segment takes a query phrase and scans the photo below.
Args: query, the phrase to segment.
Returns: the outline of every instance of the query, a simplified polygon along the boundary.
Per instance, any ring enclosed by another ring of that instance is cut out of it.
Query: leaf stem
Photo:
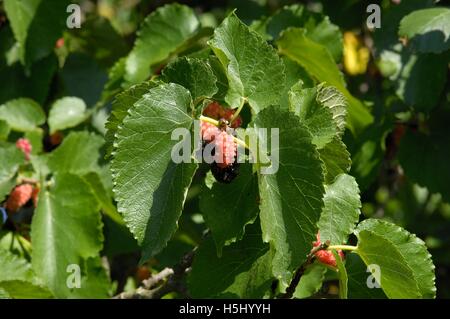
[[[246,98],[242,97],[241,98],[241,102],[238,108],[230,120],[230,125],[232,124],[234,120],[238,117],[245,104],[245,103],[247,100]]]
[[[216,126],[219,126],[219,121],[216,120],[209,117],[208,117],[201,115],[199,119],[204,122],[207,122],[212,124]]]
[[[246,142],[242,140],[233,136],[233,139],[235,143],[242,146],[247,149],[249,149],[249,146],[245,143]]]
[[[353,251],[357,250],[357,246],[345,245],[332,245],[328,246],[327,250],[346,250]]]
[[[216,120],[209,117],[208,117],[201,115],[199,119],[202,121],[210,123],[216,126],[219,126],[219,121]],[[238,138],[233,136],[233,139],[235,143],[244,147],[247,149],[249,149],[249,146],[242,140]]]

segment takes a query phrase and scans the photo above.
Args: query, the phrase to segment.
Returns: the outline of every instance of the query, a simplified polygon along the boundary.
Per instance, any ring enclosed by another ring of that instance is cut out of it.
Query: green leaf
[[[334,138],[332,141],[319,150],[321,160],[325,163],[326,175],[325,180],[326,184],[331,184],[339,174],[348,173],[350,169],[351,165],[350,153],[348,152],[345,144],[338,138]]]
[[[81,278],[80,289],[72,289],[71,293],[70,298],[87,299],[104,299],[109,298],[112,294],[112,286],[109,278],[107,272],[102,264],[102,260],[99,256],[81,261],[83,262],[80,264],[81,270]],[[66,276],[71,275],[67,271]]]
[[[0,267],[2,271],[0,274],[0,289],[7,293],[8,297],[21,299],[28,298],[51,298],[52,294],[47,289],[43,287],[41,282],[36,277],[31,268],[31,265],[26,260],[15,255],[4,249],[0,249]]]
[[[137,83],[146,79],[150,73],[150,67],[166,60],[169,56],[182,48],[185,43],[197,33],[200,25],[199,21],[192,9],[186,6],[177,4],[171,4],[159,8],[149,15],[144,21],[138,34],[138,37],[132,50],[126,60],[126,72],[125,79],[131,83]]]
[[[105,214],[115,221],[121,223],[123,223],[121,216],[119,215],[110,195],[103,184],[102,180],[97,172],[91,172],[83,176],[83,180],[89,185],[92,192],[96,198],[98,203],[101,207]]]
[[[190,129],[193,122],[187,111],[192,101],[189,92],[178,84],[163,84],[151,90],[129,110],[129,114],[124,120],[117,133],[117,148],[111,168],[115,185],[114,190],[119,212],[123,214],[125,221],[137,240],[143,247],[142,261],[146,260],[163,249],[176,229],[178,220],[183,206],[187,191],[197,167],[196,163],[187,163],[175,164],[171,158],[171,150],[178,142],[171,139],[171,133],[178,128]]]
[[[327,268],[322,264],[317,262],[307,267],[305,271],[301,277],[300,281],[296,288],[293,296],[296,298],[307,298],[312,296],[319,291],[322,286],[325,275]]]
[[[302,89],[300,81],[298,84],[294,85],[289,93],[289,100],[290,110],[300,117],[302,121],[309,129],[313,137],[313,143],[320,149],[333,140],[333,138],[342,136],[345,129],[345,120],[347,104],[343,95],[333,87],[325,87],[321,85],[314,88]]]
[[[99,149],[104,145],[103,139],[98,135],[87,132],[71,132],[64,140],[62,144],[53,152],[48,156],[48,165],[51,170],[59,172],[65,172],[75,174],[83,175],[89,172],[98,170],[98,161],[100,157]]]
[[[445,201],[450,202],[450,169],[448,165],[448,160],[450,157],[450,137],[448,133],[448,125],[450,118],[450,111],[439,111],[432,116],[428,124],[429,132],[416,132],[408,130],[402,139],[400,144],[399,155],[398,153],[400,163],[406,174],[410,180],[424,187],[427,187],[433,193],[440,193]]]
[[[0,249],[0,266],[2,270],[0,273],[0,283],[6,281],[12,281],[16,280],[25,281],[29,281],[31,282],[34,278],[34,274],[29,263],[23,258],[21,258],[10,252],[4,249]]]
[[[144,94],[148,92],[151,88],[156,86],[156,83],[151,81],[152,82],[144,82],[133,86],[119,94],[115,98],[112,104],[112,110],[110,115],[105,125],[107,132],[105,136],[106,143],[107,155],[111,155],[113,151],[114,147],[113,147],[115,136],[117,132],[118,127],[122,122],[124,118],[128,115],[128,110],[132,107],[134,103],[141,99]]]
[[[332,253],[335,258],[338,270],[339,284],[339,295],[340,299],[347,299],[348,293],[348,279],[347,272],[340,255],[338,254],[336,250],[332,250]]]
[[[313,80],[304,69],[297,63],[283,55],[282,60],[285,66],[286,80],[284,89],[281,95],[279,106],[288,111],[289,107],[289,91],[293,89],[293,86],[301,81],[303,87],[309,88],[314,86]]]
[[[223,246],[241,240],[244,234],[246,225],[254,222],[258,212],[258,196],[257,179],[255,174],[253,174],[251,165],[247,164],[241,164],[238,177],[230,184],[223,184],[215,182],[211,189],[205,187],[200,195],[200,208],[205,219],[206,224],[211,231],[219,256],[221,255]]]
[[[228,80],[227,75],[219,59],[214,55],[210,55],[208,58],[208,63],[212,70],[217,80],[216,85],[218,89],[217,93],[215,94],[214,99],[218,101],[224,102],[228,91]]]
[[[347,99],[349,104],[348,111],[348,117],[347,124],[353,132],[358,132],[373,122],[373,118],[363,103],[351,95],[347,89],[342,75],[326,47],[323,46],[311,40],[307,37],[304,29],[290,28],[282,33],[281,37],[277,42],[280,53],[287,56],[301,65],[306,69],[309,74],[317,79],[321,82],[325,82],[329,85],[336,87]]]
[[[366,265],[377,264],[380,268],[381,273],[380,277],[382,289],[389,298],[434,298],[436,293],[434,267],[431,256],[428,252],[424,242],[412,234],[400,227],[382,220],[368,219],[358,225],[355,233],[358,238],[358,247],[357,252]]]
[[[274,15],[268,19],[266,29],[273,39],[278,39],[281,32],[289,27],[300,27],[305,28],[307,37],[316,42],[327,47],[333,58],[337,63],[341,60],[343,48],[343,40],[339,27],[331,23],[328,17],[321,14],[307,11],[303,5],[295,4],[290,6],[286,6],[280,10]]]
[[[162,74],[164,81],[179,84],[188,89],[190,92],[195,104],[199,99],[210,98],[216,94],[218,90],[216,84],[217,80],[210,66],[206,63],[199,59],[197,59],[182,57],[169,64],[166,68],[163,69]]]
[[[5,120],[0,119],[0,141],[3,140],[3,141],[7,139],[9,135],[10,131],[10,128],[8,124]]]
[[[322,243],[330,239],[332,245],[344,244],[348,241],[348,236],[352,233],[359,218],[361,205],[358,186],[355,180],[351,175],[343,174],[337,177],[333,184],[326,186],[326,191],[323,199],[324,205],[318,224]]]
[[[225,100],[228,104],[234,108],[240,105],[242,98],[246,99],[256,113],[268,106],[278,103],[285,83],[284,65],[273,47],[266,43],[256,32],[252,31],[243,23],[233,13],[225,19],[219,27],[215,29],[213,38],[208,42],[215,54],[219,59],[226,71],[229,87]]]
[[[224,247],[222,256],[219,258],[216,253],[216,249],[214,243],[211,239],[206,241],[202,244],[197,252],[192,266],[192,270],[188,278],[188,285],[189,291],[194,298],[210,298],[214,297],[223,298],[262,298],[270,288],[273,280],[271,272],[271,253],[269,245],[263,243],[261,239],[261,232],[257,223],[249,226],[242,241],[235,243],[230,246]]]
[[[34,130],[38,126],[44,124],[46,119],[45,114],[40,105],[30,99],[26,98],[20,98],[18,99],[12,100],[0,106],[0,118],[6,121],[12,130],[23,132]]]
[[[399,32],[399,36],[408,38],[409,44],[420,52],[425,52],[440,53],[449,49],[450,49],[450,8],[439,7],[437,8],[433,8],[418,10],[411,13],[402,19],[400,23]]]
[[[50,129],[50,134],[51,134],[59,130],[61,130],[74,127],[83,122],[87,118],[86,109],[86,105],[82,99],[75,97],[64,97],[54,102],[51,107],[49,114],[48,122]]]
[[[367,281],[371,273],[367,271],[367,267],[361,259],[356,253],[351,253],[346,255],[346,259],[345,266],[347,271],[348,279],[348,299],[385,299],[386,297],[382,289],[375,286],[371,288],[367,285]]]
[[[413,107],[418,111],[429,111],[435,107],[439,101],[447,79],[447,59],[445,54],[438,55],[434,54],[429,54],[413,55],[408,52],[403,52],[401,58],[403,63],[400,68],[399,73],[390,78],[396,83],[396,93],[406,104]]]
[[[33,218],[31,228],[31,236],[33,244],[32,259],[33,269],[44,281],[57,298],[66,298],[76,296],[90,295],[90,291],[86,285],[81,285],[81,288],[69,288],[66,283],[71,272],[67,270],[69,265],[78,265],[82,271],[83,276],[86,272],[85,263],[88,258],[97,257],[102,247],[103,238],[101,218],[97,202],[88,185],[78,176],[66,173],[59,173],[54,175],[51,187],[41,190],[38,205]],[[107,293],[96,296],[105,297]]]
[[[286,288],[294,271],[306,258],[316,237],[318,220],[323,206],[322,198],[324,193],[322,165],[316,148],[312,143],[310,133],[301,123],[299,118],[291,113],[279,111],[279,108],[271,107],[259,113],[252,126],[256,128],[279,128],[279,147],[272,150],[272,156],[278,155],[279,166],[278,171],[272,174],[259,174],[259,185],[261,201],[260,214],[263,236],[263,240],[270,243],[275,249],[273,264],[273,273],[280,281],[282,289]]]
[[[24,137],[25,138],[29,141],[32,147],[31,154],[33,155],[37,155],[41,153],[43,149],[43,143],[45,132],[42,128],[37,128],[36,130],[30,131],[25,132]]]
[[[0,203],[4,200],[6,196],[16,184],[15,177],[20,165],[24,163],[24,155],[21,151],[17,149],[15,145],[7,144],[0,144]]]
[[[36,285],[27,281],[15,280],[9,280],[7,281],[0,282],[0,289],[4,290],[8,295],[8,297],[16,299],[47,299],[54,298],[52,294],[48,289],[38,285]]]
[[[67,17],[66,8],[71,2],[67,0],[5,0],[5,9],[16,39],[19,44],[20,55],[22,64],[29,65],[33,62],[39,60],[52,52],[54,48],[56,41],[61,36],[63,31],[66,27],[66,21]]]

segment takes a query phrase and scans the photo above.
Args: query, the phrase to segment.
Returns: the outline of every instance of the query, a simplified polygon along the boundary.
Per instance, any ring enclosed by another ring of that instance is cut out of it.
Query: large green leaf
[[[324,206],[318,224],[322,243],[330,239],[331,244],[346,244],[348,236],[352,233],[359,218],[361,205],[358,186],[355,180],[351,175],[343,174],[337,177],[333,184],[326,186],[326,191],[324,197]]]
[[[70,274],[67,270],[69,265],[78,265],[81,270],[81,275],[85,276],[88,271],[86,264],[86,259],[97,257],[102,247],[103,238],[101,218],[97,202],[88,185],[78,176],[66,173],[54,174],[51,186],[40,191],[39,202],[32,221],[32,231],[31,236],[33,245],[32,256],[32,263],[34,271],[38,274],[56,297],[63,298],[78,296],[89,296],[91,288],[82,284],[80,288],[69,288],[66,282]],[[96,297],[107,297],[107,291],[101,293]]]
[[[240,105],[242,98],[245,98],[253,109],[258,112],[268,106],[278,103],[285,83],[284,65],[273,47],[266,43],[256,32],[252,31],[243,23],[233,13],[225,19],[219,27],[215,29],[214,37],[208,42],[225,69],[228,79],[229,89],[225,98],[226,102],[233,107],[237,107]]]
[[[189,90],[194,101],[196,102],[200,99],[205,98],[210,98],[216,94],[218,90],[216,84],[217,79],[216,78],[213,71],[209,65],[201,60],[192,58],[182,57],[169,64],[162,72],[163,78],[166,82],[170,82],[180,84]]]
[[[128,113],[128,110],[132,107],[134,103],[138,101],[143,95],[149,91],[149,89],[156,86],[156,83],[152,81],[148,82],[144,82],[133,86],[119,94],[115,98],[112,104],[112,110],[110,115],[105,125],[107,131],[105,137],[106,143],[107,155],[111,155],[114,147],[113,146],[115,135],[119,126]]]
[[[0,144],[0,202],[2,202],[6,196],[16,184],[15,177],[19,167],[24,161],[24,155],[21,151],[17,149],[15,145],[5,144]]]
[[[448,50],[450,47],[450,8],[439,7],[441,8],[431,8],[414,11],[401,20],[399,30],[399,35],[409,39],[409,44],[421,52],[428,52],[439,53]]]
[[[279,146],[274,148],[271,152],[272,157],[278,155],[279,167],[277,172],[270,174],[259,174],[259,185],[261,201],[260,210],[260,215],[264,241],[269,242],[275,249],[273,264],[273,273],[280,281],[282,289],[286,288],[294,271],[306,258],[316,237],[318,221],[323,204],[322,199],[324,192],[323,184],[324,180],[322,165],[316,148],[312,142],[310,133],[301,123],[299,118],[292,113],[279,111],[278,107],[270,107],[258,114],[252,125],[256,128],[279,128]],[[264,140],[260,140],[260,144],[264,144]]]
[[[350,169],[351,165],[350,153],[348,152],[345,144],[338,138],[334,138],[332,141],[319,150],[321,160],[325,163],[326,175],[325,180],[327,184],[331,184],[339,174],[348,173]]]
[[[138,37],[132,50],[126,60],[126,72],[125,79],[131,83],[137,83],[146,79],[150,73],[150,67],[167,59],[173,53],[182,48],[185,43],[196,34],[199,28],[200,24],[193,10],[187,6],[176,4],[171,4],[159,8],[148,16],[144,21],[142,27],[138,33]]]
[[[214,183],[210,190],[206,186],[200,195],[200,208],[204,216],[206,224],[210,229],[220,256],[223,246],[239,240],[243,237],[246,225],[254,221],[259,210],[257,200],[258,195],[257,180],[256,175],[253,174],[251,165],[247,164],[241,164],[238,177],[230,184]]]
[[[117,133],[117,148],[111,168],[115,185],[114,190],[119,212],[123,213],[125,221],[137,240],[143,247],[143,253],[142,260],[146,260],[163,249],[176,229],[178,220],[183,206],[187,190],[198,164],[188,163],[175,164],[171,158],[171,151],[178,142],[171,139],[171,132],[178,128],[189,129],[194,121],[187,112],[192,101],[189,92],[178,84],[163,84],[151,90],[129,110],[129,114],[124,120]]]
[[[48,157],[48,165],[51,170],[61,172],[66,172],[74,174],[84,174],[93,171],[99,170],[98,161],[100,157],[99,152],[104,143],[102,138],[100,136],[93,133],[85,132],[71,132],[64,140],[62,144]]]
[[[46,118],[44,112],[39,104],[30,99],[26,98],[21,98],[12,100],[0,106],[0,118],[6,121],[10,127],[14,130],[23,132],[33,130],[38,126],[44,124]]]
[[[358,245],[357,252],[367,265],[375,264],[379,266],[381,272],[380,279],[382,289],[389,298],[434,298],[436,293],[434,267],[431,257],[423,241],[400,227],[382,220],[372,219],[368,219],[359,224],[355,232],[358,238]]]
[[[219,258],[216,253],[216,249],[212,240],[205,241],[200,247],[196,254],[188,280],[189,291],[194,298],[209,298],[213,297],[226,298],[260,298],[264,297],[271,286],[273,278],[271,271],[271,253],[269,245],[263,243],[261,239],[261,232],[258,224],[249,226],[242,241],[235,243],[230,246],[224,247],[222,256]]]
[[[74,127],[86,120],[87,116],[86,109],[86,105],[82,99],[75,97],[64,97],[54,102],[51,107],[49,114],[48,122],[50,130],[50,134],[63,129]]]
[[[321,82],[326,82],[327,85],[335,86],[347,99],[349,104],[348,111],[348,117],[347,124],[354,132],[358,132],[374,121],[373,118],[363,103],[351,95],[347,89],[342,75],[326,47],[315,42],[307,37],[304,29],[294,28],[290,28],[283,32],[277,43],[280,53],[287,56],[301,65],[314,77]]]
[[[51,53],[55,45],[57,39],[61,36],[63,31],[66,27],[67,14],[66,9],[70,2],[69,0],[5,0],[5,8],[8,18],[11,23],[15,38],[19,44],[20,56],[22,63],[28,65],[46,56]]]

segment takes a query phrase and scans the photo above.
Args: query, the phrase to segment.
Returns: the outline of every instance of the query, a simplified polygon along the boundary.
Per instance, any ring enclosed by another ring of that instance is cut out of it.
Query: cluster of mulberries
[[[213,162],[211,164],[211,171],[217,181],[225,183],[230,183],[238,174],[239,163],[237,161],[237,146],[232,135],[229,131],[230,127],[235,128],[239,127],[243,120],[238,116],[229,126],[228,124],[235,111],[230,109],[224,109],[218,102],[213,102],[206,107],[202,115],[204,115],[220,121],[219,127],[207,122],[201,122],[201,134],[204,145],[212,143],[214,144]]]

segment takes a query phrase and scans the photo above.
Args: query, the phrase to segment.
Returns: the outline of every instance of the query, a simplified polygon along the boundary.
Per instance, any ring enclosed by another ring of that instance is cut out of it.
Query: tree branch
[[[123,292],[113,297],[113,299],[159,299],[171,292],[179,292],[187,297],[187,291],[182,281],[186,273],[189,272],[197,248],[194,248],[193,250],[183,256],[180,262],[172,268],[165,268],[160,272],[143,281],[143,285],[134,291],[132,292]]]
[[[297,269],[292,280],[290,284],[286,289],[285,293],[280,295],[279,298],[284,299],[288,299],[292,298],[296,288],[298,285],[302,276],[304,273],[308,265],[310,265],[312,262],[316,253],[321,250],[325,250],[329,247],[330,243],[330,241],[329,240],[324,243],[320,244],[319,246],[313,247],[313,248],[307,256],[307,258],[305,262]]]

